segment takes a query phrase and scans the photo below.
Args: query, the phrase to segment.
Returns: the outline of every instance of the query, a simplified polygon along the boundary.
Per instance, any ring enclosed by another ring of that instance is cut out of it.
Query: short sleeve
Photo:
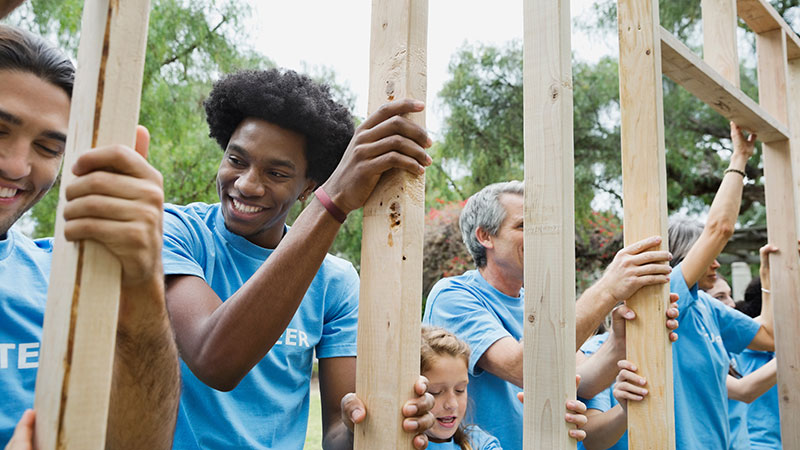
[[[613,395],[613,384],[601,392],[591,399],[586,399],[580,398],[578,399],[586,405],[587,409],[593,409],[605,412],[612,408],[612,403],[611,399]]]
[[[687,286],[685,279],[682,273],[682,268],[680,264],[673,268],[670,277],[670,292],[679,295],[678,306],[679,311],[685,310],[689,305],[697,300],[698,293],[697,292],[697,284],[691,287]]]
[[[461,286],[451,283],[438,291],[434,290],[435,294],[427,300],[431,303],[430,314],[426,315],[425,322],[431,325],[442,327],[450,331],[469,345],[471,350],[469,365],[470,373],[474,376],[480,375],[484,371],[477,367],[477,362],[492,344],[505,337],[513,337],[509,331],[505,329],[501,320],[474,294]],[[446,279],[439,282],[450,282]]]
[[[341,268],[331,280],[325,292],[325,307],[323,328],[321,338],[316,348],[317,358],[327,358],[349,356],[356,356],[357,328],[359,292],[359,277],[353,266],[349,263],[337,261]]]
[[[193,275],[205,280],[205,276],[201,260],[205,250],[200,240],[195,234],[189,222],[192,219],[173,206],[165,206],[162,256],[165,275]]]
[[[720,335],[727,352],[737,354],[743,351],[752,341],[760,328],[760,324],[750,317],[743,313],[727,306],[718,301],[714,300],[710,302],[717,318],[720,329]]]

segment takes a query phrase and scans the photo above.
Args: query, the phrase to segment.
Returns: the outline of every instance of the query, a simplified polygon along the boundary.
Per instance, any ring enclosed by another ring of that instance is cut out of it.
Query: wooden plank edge
[[[661,27],[661,36],[662,72],[726,118],[735,122],[743,128],[756,132],[761,141],[769,142],[789,139],[789,128],[770,115],[757,103],[738,88],[725,79],[667,30]],[[704,88],[698,88],[694,83],[699,81]],[[687,70],[691,72],[691,76],[687,77]],[[720,99],[720,95],[725,97]]]

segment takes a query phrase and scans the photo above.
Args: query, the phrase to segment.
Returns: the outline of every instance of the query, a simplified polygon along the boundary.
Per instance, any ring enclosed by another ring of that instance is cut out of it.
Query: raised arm
[[[191,276],[172,276],[167,278],[167,302],[182,357],[197,377],[210,386],[222,390],[231,390],[269,350],[289,323],[322,262],[341,225],[326,209],[318,199],[313,198],[269,258],[243,286],[224,302],[215,293],[202,279]],[[386,104],[364,121],[358,128],[339,165],[322,187],[337,208],[346,213],[362,207],[384,171],[396,168],[419,174],[432,162],[424,149],[432,144],[425,130],[402,116],[422,111],[425,106],[419,101],[401,100]]]
[[[17,7],[22,4],[26,0],[0,0],[0,19],[4,18],[5,16],[9,14]]]
[[[762,301],[761,314],[755,319],[761,326],[756,335],[748,346],[751,350],[774,351],[775,347],[774,336],[774,317],[770,289],[771,285],[770,278],[769,254],[779,251],[777,247],[768,244],[761,247],[759,251],[761,264],[759,272],[762,291]]]
[[[127,147],[115,146],[94,150],[81,156],[72,169],[78,177],[67,187],[64,214],[66,221],[64,230],[67,240],[93,239],[104,245],[120,260],[122,268],[120,307],[106,447],[110,449],[126,448],[171,449],[178,406],[180,387],[177,353],[166,311],[161,260],[161,235],[163,192],[161,175],[145,161],[150,137],[141,126],[137,131],[137,152]]]
[[[733,145],[733,149],[728,170],[726,170],[719,188],[713,200],[705,226],[700,236],[691,248],[682,263],[682,272],[687,286],[692,286],[699,281],[716,258],[723,249],[732,235],[739,212],[743,187],[743,176],[747,161],[753,154],[756,135],[752,134],[746,139],[737,125],[731,122],[731,137]]]

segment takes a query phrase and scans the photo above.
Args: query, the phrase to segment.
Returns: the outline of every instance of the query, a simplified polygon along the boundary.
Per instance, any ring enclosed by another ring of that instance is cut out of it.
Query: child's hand
[[[613,392],[614,396],[621,406],[627,415],[627,400],[637,401],[641,401],[648,393],[647,389],[643,388],[646,383],[645,378],[635,374],[637,369],[634,364],[626,360],[622,360],[617,363],[620,370],[618,374]]]
[[[568,400],[566,403],[566,408],[568,412],[565,415],[565,421],[576,425],[576,429],[569,429],[569,436],[579,441],[586,439],[586,432],[581,428],[586,425],[588,419],[585,415],[586,409],[587,409],[584,403],[578,400]],[[524,403],[524,392],[519,392],[517,395],[518,400]],[[580,382],[580,375],[576,375],[576,388]]]

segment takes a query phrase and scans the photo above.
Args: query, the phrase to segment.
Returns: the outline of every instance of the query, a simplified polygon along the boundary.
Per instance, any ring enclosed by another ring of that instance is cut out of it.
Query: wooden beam
[[[762,33],[778,29],[782,29],[786,33],[787,41],[787,55],[788,59],[800,58],[800,38],[767,0],[737,0],[737,6],[738,14],[747,25],[752,30],[756,33]]]
[[[75,178],[69,169],[80,155],[91,148],[114,144],[134,145],[140,98],[149,12],[149,1],[87,0],[84,6],[78,60],[78,71],[73,96],[57,217],[54,250],[35,399],[37,414],[35,440],[37,449],[104,449],[113,364],[120,286],[119,260],[94,240],[75,243],[65,241],[63,215],[65,188]]]
[[[787,139],[789,135],[788,126],[776,119],[732,83],[726,80],[668,31],[662,28],[660,32],[662,69],[664,74],[728,119],[734,121],[742,128],[758,133],[758,138],[764,142]]]
[[[736,30],[738,20],[736,10],[736,0],[701,0],[703,32],[703,58],[706,63],[737,88],[740,86],[739,62]]]
[[[524,448],[529,450],[576,449],[577,442],[568,436],[568,430],[575,427],[566,424],[564,417],[566,400],[575,398],[575,284],[573,116],[570,31],[571,23],[569,2],[555,2],[548,0],[525,0],[524,5],[524,142],[525,155],[524,238],[525,292],[524,351],[524,389],[527,394],[524,409]]]
[[[800,411],[800,328],[796,327],[800,319],[800,257],[797,251],[797,200],[794,195],[791,150],[798,150],[798,144],[784,140],[763,145],[768,234],[769,242],[781,250],[770,255],[770,279],[774,313],[776,352],[778,368],[778,392],[781,421],[781,437],[784,449],[800,449],[800,427],[796,426]],[[788,70],[786,56],[786,35],[781,29],[757,34],[757,41],[759,95],[762,106],[781,120],[788,121]],[[792,127],[800,125],[793,121]]]
[[[788,72],[789,98],[795,100],[789,102],[788,107],[789,121],[791,128],[791,157],[793,173],[793,179],[794,197],[796,202],[800,201],[800,59],[796,59],[788,61]],[[796,207],[796,222],[798,239],[800,237],[800,207],[795,203]]]
[[[662,76],[658,0],[618,0],[618,11],[620,50],[619,73],[620,77],[621,133],[624,212],[624,239],[626,245],[653,235],[664,236],[661,248],[667,251],[667,201],[662,86]],[[668,305],[669,285],[642,288],[627,304],[636,312],[637,318],[627,324],[626,335],[627,358],[638,366],[640,374],[648,380],[649,395],[641,402],[631,402],[628,407],[628,426],[629,448],[675,450],[672,368],[672,350],[664,323],[664,319]]]
[[[364,207],[358,335],[357,394],[365,403],[368,413],[366,420],[355,428],[355,450],[412,448],[412,434],[403,432],[401,407],[413,394],[413,387],[420,370],[420,330],[422,286],[422,254],[424,211],[424,176],[411,176],[407,171],[394,170],[384,175]],[[387,101],[406,98],[426,100],[427,0],[373,0],[371,33],[369,107],[370,114]],[[424,127],[424,113],[411,115],[414,121]]]

